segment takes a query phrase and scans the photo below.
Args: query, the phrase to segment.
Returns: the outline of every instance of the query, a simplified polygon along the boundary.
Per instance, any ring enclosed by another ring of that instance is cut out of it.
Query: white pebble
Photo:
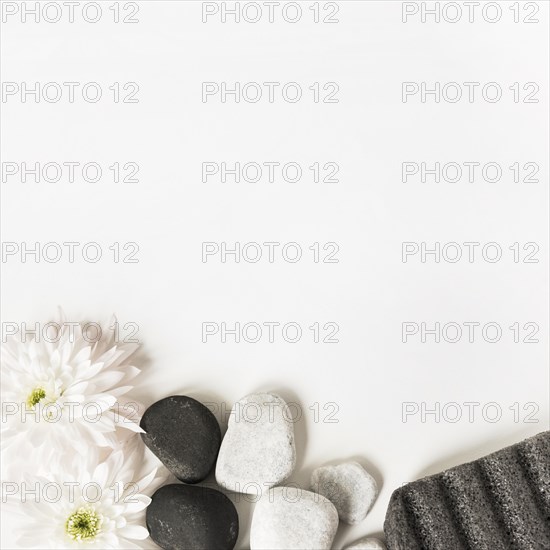
[[[235,403],[232,409],[226,434],[222,442],[216,465],[216,481],[223,487],[234,492],[254,494],[284,482],[292,473],[296,463],[293,418],[285,402],[280,396],[269,393],[253,393]]]
[[[377,539],[372,537],[366,537],[356,541],[349,546],[348,546],[343,550],[386,550],[386,545]]]
[[[358,462],[348,462],[333,466],[324,466],[313,471],[311,479],[311,489],[329,499],[336,507],[341,521],[350,524],[355,524],[361,522],[370,510],[377,496],[378,490],[374,479]]]
[[[293,487],[276,487],[263,494],[255,507],[251,528],[250,541],[250,550],[330,550],[338,527],[338,512],[332,503],[321,495]]]

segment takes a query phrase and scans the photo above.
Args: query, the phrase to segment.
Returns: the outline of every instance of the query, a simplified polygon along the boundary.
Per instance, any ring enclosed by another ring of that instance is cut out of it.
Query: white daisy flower
[[[145,510],[151,501],[150,495],[166,480],[167,471],[163,466],[151,468],[151,460],[159,464],[150,454],[146,457],[146,449],[134,438],[121,449],[112,451],[104,461],[99,460],[100,454],[93,448],[87,456],[76,455],[60,463],[45,477],[30,477],[15,487],[4,485],[10,494],[8,502],[16,513],[22,514],[17,542],[22,547],[29,548],[96,549],[133,549],[158,548],[152,541],[145,526]]]
[[[30,455],[34,464],[49,463],[68,451],[86,454],[91,446],[113,448],[130,435],[142,431],[138,424],[142,407],[126,395],[132,388],[131,382],[141,370],[131,364],[131,357],[139,346],[134,343],[115,342],[115,332],[105,325],[92,336],[82,329],[86,325],[60,321],[58,335],[49,338],[39,337],[23,342],[12,336],[2,348],[1,360],[2,400],[2,445],[6,455],[4,463],[13,464]]]

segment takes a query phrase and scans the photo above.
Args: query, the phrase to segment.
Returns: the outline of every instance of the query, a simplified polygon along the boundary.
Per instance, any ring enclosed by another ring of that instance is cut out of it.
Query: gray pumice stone
[[[449,469],[443,472],[408,484],[394,491],[387,511],[384,528],[388,550],[548,550],[550,546],[550,432],[545,432],[472,462]]]
[[[221,442],[221,430],[215,417],[209,409],[198,401],[188,396],[171,396],[156,402],[146,410],[139,425],[146,432],[141,434],[143,441],[148,447],[178,479],[186,483],[196,483],[206,478],[214,466]]]
[[[236,544],[239,528],[238,516],[234,505],[223,493],[206,487],[177,484],[170,484],[162,487],[153,494],[152,501],[146,510],[146,525],[153,541],[165,550],[232,550]]]

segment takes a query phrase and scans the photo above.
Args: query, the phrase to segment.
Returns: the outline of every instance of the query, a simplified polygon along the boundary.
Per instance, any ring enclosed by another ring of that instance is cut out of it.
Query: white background
[[[147,404],[170,394],[187,394],[203,400],[231,403],[250,392],[267,389],[302,405],[303,417],[295,426],[299,459],[292,480],[306,485],[312,469],[327,462],[358,458],[381,483],[381,494],[365,522],[353,528],[340,527],[335,548],[363,535],[381,533],[390,493],[401,484],[480,456],[548,428],[548,3],[539,2],[538,24],[514,23],[510,2],[502,2],[502,20],[490,25],[477,12],[474,23],[421,22],[418,15],[403,24],[401,2],[339,2],[338,24],[314,24],[309,2],[301,2],[303,17],[295,24],[286,23],[277,10],[274,23],[221,23],[219,15],[201,22],[201,2],[139,2],[138,24],[113,24],[112,2],[102,2],[104,16],[96,25],[83,22],[77,7],[76,23],[25,23],[13,16],[1,27],[1,69],[3,82],[99,82],[105,94],[100,103],[86,103],[78,93],[75,103],[22,102],[20,95],[2,99],[2,162],[99,162],[105,171],[100,182],[22,183],[16,176],[2,183],[2,240],[23,243],[100,242],[104,255],[100,262],[68,261],[66,254],[57,264],[16,256],[3,259],[2,321],[34,323],[51,319],[61,305],[70,320],[102,320],[116,312],[121,324],[137,323],[146,361],[136,395]],[[201,164],[205,162],[299,162],[304,171],[301,182],[201,182]],[[300,82],[305,93],[300,103],[286,103],[278,92],[274,103],[220,102],[220,95],[201,101],[201,87],[203,82]],[[400,165],[404,162],[497,162],[504,168],[501,181],[420,182],[418,176],[403,184]],[[300,242],[305,256],[297,263],[285,262],[278,253],[274,263],[221,262],[219,255],[202,262],[201,246],[203,242]],[[304,334],[297,344],[286,343],[277,331],[275,343],[220,342],[220,336],[201,339],[202,322],[267,322],[299,322]],[[484,262],[478,247],[475,262],[421,262],[418,255],[403,264],[400,251],[403,242],[498,242],[504,250],[500,262]],[[478,87],[474,102],[421,102],[418,95],[403,104],[400,90],[403,82],[499,82],[504,96],[496,104],[484,101]],[[500,343],[484,342],[478,329],[474,342],[421,342],[418,335],[402,343],[402,322],[496,322],[504,329]],[[457,423],[416,415],[403,422],[402,403],[480,402],[472,423],[465,414]],[[109,85],[131,81],[139,83],[138,104],[113,103]],[[313,183],[308,167],[315,162],[338,162],[338,183]],[[108,165],[133,161],[139,164],[139,183],[114,183]],[[310,324],[337,322],[339,344],[313,343]],[[338,104],[313,103],[310,84],[338,82]],[[115,242],[139,244],[138,263],[115,263],[108,247]],[[537,162],[539,183],[513,183],[510,164]],[[338,242],[338,263],[313,263],[310,244]],[[514,263],[509,245],[536,241],[538,263]],[[538,82],[538,103],[515,103],[509,85]],[[510,325],[537,322],[539,343],[514,343]],[[240,504],[241,532],[238,548],[247,548],[251,505]],[[489,401],[499,404],[503,418],[490,423],[480,411]],[[535,403],[537,423],[525,423],[526,403]],[[2,548],[14,548],[10,529],[2,529]],[[337,406],[336,424],[321,421]],[[509,407],[520,404],[519,423]],[[319,423],[314,417],[315,402],[322,409]]]

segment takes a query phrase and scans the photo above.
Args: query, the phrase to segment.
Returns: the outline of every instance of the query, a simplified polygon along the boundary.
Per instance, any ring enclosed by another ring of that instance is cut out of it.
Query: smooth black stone
[[[196,483],[206,478],[214,466],[221,443],[221,430],[215,417],[209,409],[195,399],[185,396],[170,396],[155,403],[146,410],[141,420],[140,426],[147,432],[141,434],[144,442],[148,447],[178,479],[186,483]]]
[[[153,494],[151,503],[146,510],[146,525],[151,537],[155,543],[165,550],[232,550],[236,544],[239,528],[238,515],[234,505],[223,493],[207,487],[172,484],[161,487]]]

